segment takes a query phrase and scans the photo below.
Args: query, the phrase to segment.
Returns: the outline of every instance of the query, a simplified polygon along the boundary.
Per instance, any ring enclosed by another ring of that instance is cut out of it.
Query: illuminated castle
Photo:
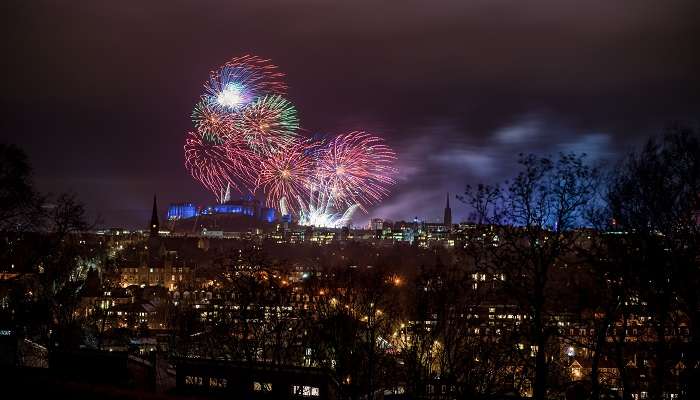
[[[251,195],[247,195],[237,200],[231,200],[228,196],[222,203],[213,205],[199,206],[195,203],[183,203],[171,204],[167,213],[167,220],[174,221],[204,216],[227,215],[253,218],[259,221],[272,222],[276,221],[276,212],[274,208],[263,207],[262,203]]]

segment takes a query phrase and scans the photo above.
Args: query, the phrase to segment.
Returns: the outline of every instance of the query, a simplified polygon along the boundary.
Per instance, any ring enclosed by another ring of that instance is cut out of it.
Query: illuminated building
[[[383,229],[384,225],[384,220],[380,218],[372,218],[370,222],[370,230],[377,231],[379,231]]]
[[[179,203],[175,204],[171,204],[168,210],[167,215],[167,219],[170,221],[181,219],[185,219],[194,217],[198,215],[197,207],[195,203]]]
[[[272,208],[263,207],[260,201],[249,195],[236,200],[229,200],[223,203],[212,205],[204,206],[200,208],[194,203],[179,203],[171,204],[168,210],[167,216],[169,221],[175,221],[203,216],[216,215],[237,215],[251,217],[270,223],[276,221],[276,211]]]
[[[249,399],[296,398],[328,400],[339,398],[338,394],[340,389],[337,381],[330,375],[328,370],[314,367],[304,367],[289,365],[274,365],[262,362],[252,363],[244,363],[232,361],[181,358],[176,360],[176,389],[178,393],[190,395],[203,395],[244,397]]]

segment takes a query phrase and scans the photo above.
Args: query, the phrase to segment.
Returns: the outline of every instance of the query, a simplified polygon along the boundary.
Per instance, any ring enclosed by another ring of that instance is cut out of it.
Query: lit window
[[[185,385],[198,386],[202,386],[203,384],[203,378],[198,376],[185,376]]]
[[[271,392],[272,390],[272,383],[268,382],[257,382],[257,381],[253,383],[253,390],[256,392]]]
[[[292,395],[300,395],[306,397],[320,397],[320,391],[318,387],[309,386],[305,385],[302,386],[298,385],[294,385],[292,388]]]

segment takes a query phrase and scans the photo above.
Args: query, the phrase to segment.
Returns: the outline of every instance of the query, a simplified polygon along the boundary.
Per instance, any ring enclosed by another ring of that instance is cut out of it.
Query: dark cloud
[[[252,53],[271,58],[288,74],[291,100],[297,105],[305,128],[313,132],[338,132],[350,129],[366,129],[382,134],[399,153],[400,181],[391,197],[367,216],[439,218],[446,191],[460,192],[466,183],[503,178],[511,172],[518,152],[586,151],[595,159],[612,159],[675,119],[696,119],[700,108],[700,30],[698,1],[637,1],[362,1],[346,2],[273,0],[264,2],[230,1],[69,2],[13,1],[3,3],[2,79],[0,89],[2,138],[25,146],[35,164],[36,180],[45,191],[74,190],[111,225],[137,226],[148,217],[149,196],[156,191],[164,203],[185,200],[209,201],[208,194],[189,178],[182,165],[182,137],[190,127],[189,114],[209,70],[235,55]],[[456,205],[456,220],[467,213]]]

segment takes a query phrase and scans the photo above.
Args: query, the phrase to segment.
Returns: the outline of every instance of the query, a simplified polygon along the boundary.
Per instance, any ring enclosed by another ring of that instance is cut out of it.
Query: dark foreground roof
[[[0,369],[3,385],[1,390],[2,398],[45,399],[98,400],[138,399],[151,400],[179,399],[186,400],[193,400],[203,398],[195,396],[182,396],[169,393],[158,393],[145,389],[127,388],[106,384],[99,384],[62,378],[57,376],[48,369],[16,369]]]

